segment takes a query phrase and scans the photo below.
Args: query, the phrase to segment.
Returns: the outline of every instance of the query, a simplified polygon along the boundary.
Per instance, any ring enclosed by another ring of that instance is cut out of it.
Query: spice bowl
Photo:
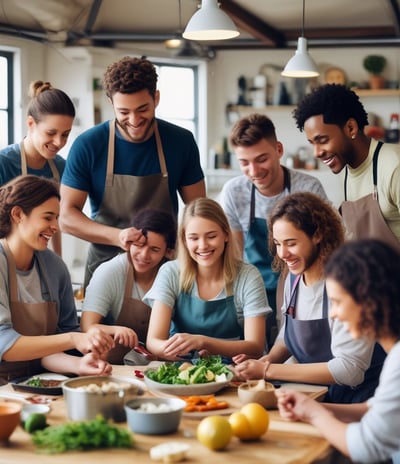
[[[275,388],[273,384],[262,379],[260,380],[249,380],[245,383],[241,384],[238,388],[238,396],[242,404],[252,403],[257,403],[261,405],[267,409],[277,409],[277,399],[275,395]]]
[[[0,402],[0,442],[6,443],[20,422],[20,416],[22,407],[22,403],[15,402],[9,401]]]
[[[186,401],[179,398],[142,398],[131,399],[125,404],[125,408],[128,426],[132,432],[151,435],[161,435],[173,433],[177,431],[180,423],[183,411],[186,406]]]

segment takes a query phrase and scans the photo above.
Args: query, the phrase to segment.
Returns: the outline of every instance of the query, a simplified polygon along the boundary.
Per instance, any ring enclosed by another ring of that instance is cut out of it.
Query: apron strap
[[[27,167],[26,153],[24,147],[23,141],[22,140],[20,144],[21,166],[21,174],[25,176],[26,175],[28,174]],[[58,170],[53,160],[49,159],[47,161],[51,170],[54,179],[59,183],[60,181],[60,175]]]
[[[109,133],[108,148],[107,165],[106,174],[106,178],[105,187],[112,187],[113,183],[114,173],[114,157],[115,135],[115,119],[109,121]]]
[[[124,296],[126,298],[131,298],[133,285],[133,265],[131,259],[129,255],[129,251],[127,257],[127,266],[126,283],[125,287]]]
[[[157,152],[160,165],[161,172],[163,177],[168,177],[168,174],[166,166],[165,157],[162,146],[161,139],[159,134],[158,125],[156,120],[154,120],[154,130],[157,148]]]
[[[380,150],[383,144],[382,140],[378,142],[373,155],[373,185],[374,189],[373,193],[373,197],[377,200],[377,161]],[[344,189],[344,198],[346,202],[347,200],[347,185],[348,173],[348,169],[347,164],[345,168]]]
[[[286,313],[294,318],[296,317],[296,305],[298,286],[301,276],[301,275],[294,276],[296,275],[290,273],[291,292],[289,304]],[[325,319],[328,317],[328,299],[326,290],[326,286],[324,284],[323,301],[322,314]]]
[[[16,268],[15,261],[6,239],[1,239],[1,243],[3,247],[7,259],[8,269],[8,275],[10,290],[9,301],[18,301],[17,281],[16,272]]]

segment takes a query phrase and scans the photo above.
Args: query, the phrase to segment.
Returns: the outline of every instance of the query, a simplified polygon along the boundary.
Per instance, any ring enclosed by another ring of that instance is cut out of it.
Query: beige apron
[[[115,120],[111,120],[110,127],[106,179],[104,194],[100,207],[95,219],[96,222],[123,229],[129,226],[131,220],[135,213],[144,208],[152,208],[164,210],[173,213],[168,184],[168,176],[163,149],[156,120],[154,123],[154,130],[161,173],[143,176],[118,175],[114,173]],[[112,258],[122,251],[120,247],[90,243],[85,273],[85,288],[98,265]]]
[[[27,164],[26,153],[25,151],[23,142],[20,143],[21,161],[21,174],[25,176],[26,175],[28,174],[27,168]],[[47,161],[52,172],[54,180],[55,179],[59,184],[60,180],[60,175],[58,170],[53,160],[49,159]]]
[[[9,294],[9,301],[13,328],[22,335],[27,336],[37,336],[55,334],[57,325],[58,319],[55,301],[46,301],[38,303],[30,303],[18,301],[18,297],[17,278],[15,262],[6,240],[2,239],[1,241],[8,264]],[[40,359],[29,361],[10,362],[4,361],[0,363],[0,383],[2,379],[8,381],[15,378],[30,376],[43,371],[41,364]]]
[[[145,343],[147,335],[148,328],[151,310],[151,308],[138,299],[132,298],[132,292],[134,277],[133,270],[133,266],[128,256],[126,275],[127,275],[124,298],[120,313],[114,324],[127,327],[135,331],[138,337],[139,341]],[[114,349],[110,350],[107,356],[107,361],[113,364],[124,364],[123,359],[126,353],[132,349],[118,344]]]
[[[373,158],[373,193],[354,201],[344,201],[339,208],[346,230],[347,239],[354,239],[373,238],[382,240],[400,251],[400,243],[387,224],[383,216],[378,202],[377,179],[377,161],[382,142],[378,142]],[[347,171],[346,169],[345,182],[345,200],[347,200]]]

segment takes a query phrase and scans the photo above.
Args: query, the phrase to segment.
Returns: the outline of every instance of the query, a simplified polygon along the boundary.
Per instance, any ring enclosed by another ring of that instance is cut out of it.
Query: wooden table
[[[188,413],[184,415],[177,433],[163,436],[151,436],[134,434],[135,447],[131,449],[116,449],[68,453],[53,455],[45,455],[37,453],[29,435],[19,426],[11,436],[8,445],[0,447],[0,464],[27,463],[54,464],[71,464],[71,460],[75,460],[81,464],[87,464],[111,461],[121,464],[128,463],[154,463],[149,456],[149,451],[151,447],[163,442],[178,441],[189,443],[191,447],[185,462],[217,464],[225,462],[246,464],[257,463],[280,464],[304,464],[316,462],[331,462],[333,450],[329,444],[319,433],[315,428],[307,424],[288,422],[281,420],[277,411],[270,411],[270,426],[268,431],[260,440],[251,442],[242,442],[234,437],[226,449],[222,451],[211,451],[198,442],[196,438],[196,428],[201,418],[191,418]],[[53,425],[67,421],[64,399],[60,396],[55,398],[51,405],[51,411],[48,417],[48,424]],[[231,406],[230,411],[241,407],[235,387],[229,387],[217,394],[218,398],[228,401]],[[133,371],[139,367],[123,366],[114,366],[113,376],[133,376]],[[9,384],[0,388],[0,393],[16,393]],[[151,391],[144,394],[151,396]],[[223,414],[223,409],[217,413]],[[6,401],[3,397],[0,401]],[[120,426],[126,427],[126,423]]]

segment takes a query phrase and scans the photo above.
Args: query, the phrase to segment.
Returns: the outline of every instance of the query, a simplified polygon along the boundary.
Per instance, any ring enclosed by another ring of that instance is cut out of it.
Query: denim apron
[[[373,157],[373,193],[354,201],[347,201],[347,178],[348,172],[346,167],[344,186],[344,192],[345,200],[341,205],[339,209],[343,219],[347,233],[351,239],[373,238],[380,239],[400,251],[400,245],[399,241],[388,226],[381,212],[378,200],[377,183],[377,170],[378,156],[383,142],[378,142]]]
[[[110,320],[110,324],[124,326],[130,328],[135,331],[140,342],[145,343],[147,335],[148,328],[151,311],[151,308],[140,300],[141,299],[132,298],[132,291],[134,279],[133,265],[129,256],[127,253],[126,266],[126,282],[123,303],[119,315],[113,324]],[[112,364],[124,364],[123,358],[132,348],[117,344],[114,348],[109,351],[106,360]]]
[[[173,213],[173,208],[170,196],[168,182],[168,174],[163,150],[156,120],[154,120],[154,133],[156,141],[158,157],[161,171],[160,173],[144,176],[119,175],[114,173],[115,120],[110,120],[110,127],[106,180],[104,193],[99,210],[94,220],[99,223],[122,229],[128,227],[133,216],[140,210],[146,208],[154,208]],[[84,286],[86,287],[94,271],[99,265],[123,251],[120,247],[92,243],[89,247],[85,273],[85,279]]]
[[[290,273],[291,288],[292,286],[289,304],[285,315],[286,319],[286,323],[284,339],[287,347],[293,356],[297,359],[299,363],[316,363],[327,362],[333,358],[331,350],[331,333],[328,315],[329,310],[328,305],[328,300],[325,287],[323,297],[322,318],[313,320],[300,320],[296,319],[296,306],[298,286],[301,276],[295,276]],[[370,366],[365,373],[363,383],[354,388],[346,385],[329,385],[327,394],[324,401],[334,403],[353,403],[364,402],[373,395],[379,381],[379,377],[385,355],[383,349],[376,343]]]
[[[18,300],[18,292],[16,266],[13,256],[5,238],[1,242],[7,259],[8,267],[9,293],[9,301],[13,328],[22,335],[26,336],[55,335],[58,321],[58,316],[55,301],[46,301],[35,303],[31,303],[23,302]],[[2,361],[0,364],[0,384],[21,377],[26,377],[38,374],[44,370],[41,365],[41,359],[36,359],[25,361]],[[50,288],[46,283],[45,274],[40,275],[50,292]]]

